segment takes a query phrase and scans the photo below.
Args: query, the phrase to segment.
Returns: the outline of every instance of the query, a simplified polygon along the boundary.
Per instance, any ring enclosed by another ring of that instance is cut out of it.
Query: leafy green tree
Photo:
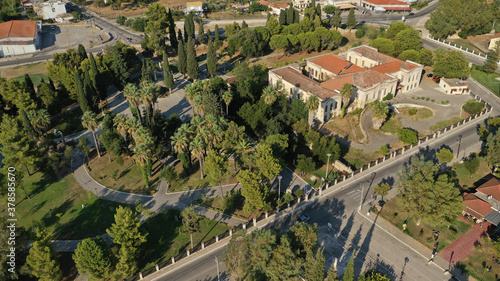
[[[405,61],[409,60],[418,63],[420,63],[420,52],[412,49],[410,50],[406,50],[401,53],[398,57],[400,60]]]
[[[267,187],[263,187],[259,182],[260,178],[261,179],[259,175],[248,170],[241,170],[238,175],[238,180],[242,186],[242,194],[245,198],[245,204],[243,208],[245,213],[250,213],[261,210],[267,205],[266,200],[268,193]]]
[[[307,223],[297,223],[291,227],[290,232],[291,232],[290,236],[292,239],[292,244],[294,249],[296,249],[301,257],[305,257],[308,252],[312,252],[318,240],[318,225],[316,224],[311,225]]]
[[[440,77],[451,78],[456,78],[463,79],[468,77],[470,73],[469,64],[464,54],[460,51],[450,50],[452,51],[447,51],[438,49],[434,53],[434,62],[433,66],[434,70],[434,76]]]
[[[94,143],[99,157],[101,157],[99,146],[99,144],[96,137],[96,132],[98,128],[98,120],[97,116],[94,112],[90,111],[85,111],[82,117],[82,126],[91,131],[94,139]]]
[[[382,197],[382,201],[383,199],[383,197],[388,195],[389,191],[390,191],[391,187],[388,183],[384,182],[379,184],[374,188],[374,192],[378,195]]]
[[[418,133],[415,131],[411,129],[407,128],[400,128],[402,129],[398,129],[397,134],[398,132],[398,139],[403,142],[410,145],[413,144],[415,144],[418,140]]]
[[[400,21],[391,23],[389,27],[386,32],[386,38],[391,40],[395,39],[397,34],[406,29],[410,27],[409,26],[402,22],[398,22]]]
[[[353,251],[350,259],[346,266],[342,280],[345,281],[354,281],[354,253],[355,255],[354,251]]]
[[[205,165],[204,170],[207,177],[212,185],[219,184],[221,196],[224,196],[222,189],[221,183],[222,179],[228,175],[228,170],[229,164],[227,158],[213,150],[210,150],[207,154],[205,161]]]
[[[356,20],[354,12],[354,9],[351,8],[348,15],[346,23],[347,28],[348,28],[350,32],[351,30],[355,25],[356,27]]]
[[[270,180],[279,174],[281,170],[281,166],[278,159],[273,156],[273,152],[270,146],[265,144],[257,146],[255,156],[256,160],[255,163],[255,167],[260,175],[268,180]]]
[[[296,256],[291,246],[290,239],[285,235],[281,236],[280,243],[273,252],[270,260],[267,266],[266,272],[266,276],[271,280],[287,280],[291,277],[297,275],[301,262]]]
[[[195,232],[199,232],[201,228],[200,229],[200,225],[201,217],[196,214],[194,207],[190,206],[192,207],[185,208],[181,213],[182,220],[183,226],[185,231],[190,234],[191,244],[191,248],[195,247],[194,246],[193,241],[193,233]]]
[[[210,39],[208,44],[207,61],[207,68],[209,73],[213,76],[215,76],[216,75],[218,71],[218,67],[216,50],[211,39]]]
[[[420,157],[413,157],[410,164],[404,167],[398,175],[400,179],[398,183],[400,194],[396,200],[398,210],[403,211],[413,215],[417,220],[417,226],[422,219],[431,225],[448,225],[454,221],[461,212],[463,207],[460,191],[446,174],[440,174],[438,165],[430,161],[425,161],[424,155]]]
[[[163,57],[163,61],[162,68],[164,72],[164,82],[166,87],[169,88],[169,92],[171,95],[171,89],[175,87],[175,84],[173,75],[168,62],[168,57],[166,53],[167,52],[164,52]]]
[[[412,50],[419,51],[422,47],[423,44],[421,39],[420,38],[420,32],[412,27],[409,27],[405,29],[396,34],[394,41],[395,48],[396,52],[398,55],[407,50]]]
[[[453,160],[454,156],[451,150],[450,150],[446,148],[442,148],[439,152],[436,153],[436,155],[438,159],[441,163],[449,163]]]
[[[126,60],[124,56],[119,49],[120,48],[113,48],[112,55],[112,61],[111,68],[113,71],[115,78],[120,86],[122,88],[125,84],[130,75]]]
[[[42,281],[57,281],[62,279],[62,273],[59,264],[55,258],[55,254],[51,247],[49,243],[42,241],[35,241],[32,248],[30,249],[29,254],[26,260],[30,273]]]
[[[177,49],[178,56],[177,65],[178,69],[181,74],[186,75],[187,71],[187,52],[186,48],[188,47],[184,44],[183,40],[179,40],[178,51]]]
[[[330,14],[334,14],[336,12],[337,8],[335,6],[331,5],[328,5],[324,7],[323,10],[325,13]]]
[[[464,166],[469,173],[471,178],[478,170],[480,165],[480,159],[474,154],[470,156],[468,160],[464,161]]]
[[[314,161],[312,157],[306,157],[305,155],[301,154],[299,154],[298,157],[297,165],[296,169],[300,171],[302,176],[303,176],[307,173],[310,173],[314,171],[315,169],[315,165]]]
[[[432,51],[431,51],[427,49],[422,49],[418,52],[420,52],[420,63],[426,66],[430,66],[434,64],[433,59],[433,55]]]
[[[334,14],[331,18],[330,20],[330,24],[333,28],[334,26],[337,31],[338,29],[341,25],[342,20],[341,16],[342,12],[340,9],[336,9],[335,13]]]
[[[378,38],[376,39],[370,43],[370,47],[371,46],[375,48],[380,52],[387,55],[391,56],[393,55],[395,51],[395,47],[393,41],[390,40],[386,38]]]
[[[101,279],[107,277],[110,272],[112,265],[110,258],[110,252],[108,247],[102,238],[98,237],[96,238],[88,238],[79,243],[73,255],[74,260],[77,268],[80,274],[89,273],[94,279]]]
[[[164,49],[166,30],[168,26],[168,15],[166,10],[164,6],[158,3],[153,3],[148,6],[148,10],[145,12],[146,18],[146,22],[145,33],[148,37],[148,48],[152,49],[158,52],[162,52]]]
[[[83,154],[84,153],[87,157],[88,160],[88,155],[90,148],[90,141],[85,137],[81,137],[78,141],[77,146]]]
[[[190,39],[187,43],[186,50],[187,57],[186,64],[187,62],[186,71],[187,73],[190,78],[194,80],[198,79],[199,74],[200,72],[198,63],[196,57],[196,52],[194,44],[194,39]]]

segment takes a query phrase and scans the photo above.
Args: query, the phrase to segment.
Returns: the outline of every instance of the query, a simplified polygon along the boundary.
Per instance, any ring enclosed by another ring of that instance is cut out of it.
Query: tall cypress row
[[[186,49],[183,41],[179,41],[178,49],[177,54],[178,52],[178,59],[177,64],[179,72],[184,75],[186,74],[187,66],[187,58]]]
[[[163,63],[162,67],[164,72],[164,82],[166,87],[169,88],[169,92],[171,93],[171,89],[175,86],[173,75],[170,69],[168,61],[168,57],[165,51],[163,54]]]
[[[217,74],[218,69],[216,52],[215,48],[211,39],[210,39],[208,44],[207,63],[207,68],[209,73],[213,76]]]
[[[77,99],[80,105],[82,112],[85,112],[90,110],[90,105],[89,107],[88,101],[85,96],[84,87],[82,82],[81,77],[78,71],[75,71],[75,83],[77,91]]]
[[[167,20],[169,27],[169,33],[170,43],[173,49],[176,50],[177,50],[178,46],[178,41],[176,37],[175,27],[175,23],[173,18],[171,9],[169,9],[167,16]]]
[[[196,53],[194,43],[194,39],[190,38],[189,38],[186,49],[187,59],[187,73],[190,78],[194,80],[198,79],[200,72],[198,63],[196,59]]]
[[[84,79],[83,84],[84,94],[89,106],[92,111],[97,112],[98,110],[98,97],[96,92],[92,84],[88,70],[86,70],[84,74]]]
[[[219,29],[218,25],[215,25],[215,36],[214,45],[216,49],[219,49],[222,45],[222,43],[220,39]]]
[[[198,36],[200,44],[205,44],[206,42],[205,36],[204,27],[202,19],[200,19],[199,24],[199,29]]]

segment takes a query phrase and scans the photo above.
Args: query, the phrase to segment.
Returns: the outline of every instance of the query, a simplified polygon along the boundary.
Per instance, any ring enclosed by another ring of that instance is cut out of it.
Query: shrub
[[[390,151],[390,148],[386,145],[383,146],[379,148],[379,153],[380,151],[383,155],[387,155]]]
[[[181,162],[183,167],[184,171],[189,171],[191,168],[191,164],[188,158],[189,157],[188,153],[179,153],[177,157]]]
[[[479,113],[484,107],[484,104],[476,101],[475,100],[471,100],[471,101],[466,102],[463,107],[464,111],[472,115]]]
[[[409,110],[409,115],[413,116],[414,115],[417,113],[417,110],[413,108]]]
[[[294,193],[296,197],[302,197],[304,195],[304,191],[301,189],[299,189],[294,192]]]
[[[118,175],[117,171],[113,171],[111,174],[111,178],[114,180],[118,179],[117,178],[117,174]]]
[[[115,19],[117,24],[122,25],[124,25],[127,19],[125,16],[121,15],[117,15]]]
[[[431,99],[431,102],[435,102],[435,99]]]
[[[431,99],[428,97],[426,97],[425,100],[428,101]]]
[[[467,39],[468,35],[468,32],[467,31],[463,31],[463,30],[459,32],[458,35],[460,37],[464,39]]]
[[[363,29],[359,29],[357,30],[356,30],[355,34],[356,38],[361,38],[363,37],[365,32],[364,31]]]
[[[172,182],[176,180],[178,176],[173,166],[169,166],[165,167],[160,176],[168,182]]]
[[[401,128],[403,129],[398,129],[398,139],[403,142],[410,145],[416,143],[418,140],[418,133],[415,131],[409,128]]]
[[[383,101],[386,101],[394,99],[393,98],[393,94],[391,93],[387,94],[383,99]]]

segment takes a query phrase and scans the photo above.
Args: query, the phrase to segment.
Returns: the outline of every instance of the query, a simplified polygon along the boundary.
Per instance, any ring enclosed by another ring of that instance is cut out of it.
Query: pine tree
[[[204,27],[202,19],[200,19],[199,24],[198,39],[200,43],[201,44],[205,44],[206,42],[205,34],[204,29]]]
[[[29,250],[29,254],[26,259],[26,263],[31,273],[32,274],[41,280],[50,281],[59,281],[62,277],[62,273],[53,251],[50,246],[50,244],[45,241],[35,241],[32,248]]]
[[[326,281],[338,281],[339,279],[337,277],[337,272],[333,263],[332,263],[328,272],[327,276]]]
[[[215,36],[214,45],[217,50],[222,46],[222,42],[220,40],[219,28],[217,24],[215,27]]]
[[[169,9],[167,16],[167,20],[169,27],[169,33],[170,43],[173,49],[176,50],[177,50],[178,46],[178,41],[176,37],[175,27],[175,23],[173,18],[171,9]]]
[[[356,20],[353,7],[351,8],[348,15],[346,23],[347,29],[348,27],[350,32],[355,25],[356,27]]]
[[[82,112],[85,112],[91,110],[87,99],[85,95],[83,83],[81,79],[80,75],[78,71],[75,71],[75,82],[77,93],[77,99],[81,108]]]
[[[80,274],[89,273],[94,279],[105,279],[111,269],[111,262],[110,258],[111,254],[108,247],[102,238],[98,237],[96,238],[87,238],[78,244],[73,256],[73,259]]]
[[[212,40],[209,40],[208,46],[207,61],[207,67],[208,71],[212,76],[216,75],[218,71],[217,58],[215,47],[214,48]]]
[[[198,77],[200,73],[199,67],[198,63],[196,59],[196,52],[194,44],[194,39],[191,38],[188,42],[186,50],[187,60],[187,73],[190,78],[194,80],[196,80]]]
[[[351,258],[347,264],[346,267],[343,277],[342,281],[354,281],[354,252],[353,250],[351,257]]]
[[[176,86],[175,85],[173,75],[170,69],[168,62],[168,58],[166,54],[165,52],[163,55],[163,66],[162,66],[164,73],[164,82],[166,87],[169,88],[169,91],[171,95],[171,89]]]
[[[285,10],[280,10],[279,19],[279,24],[282,25],[286,25],[287,21],[287,14]]]
[[[128,207],[119,206],[116,210],[114,217],[115,221],[110,228],[105,231],[112,237],[114,243],[118,244],[123,247],[133,247],[137,248],[146,241],[147,233],[142,233],[139,228],[140,224],[136,214]]]
[[[185,75],[187,71],[187,60],[186,47],[183,41],[181,39],[179,42],[178,49],[177,54],[178,52],[178,58],[177,65],[179,72],[185,76]]]

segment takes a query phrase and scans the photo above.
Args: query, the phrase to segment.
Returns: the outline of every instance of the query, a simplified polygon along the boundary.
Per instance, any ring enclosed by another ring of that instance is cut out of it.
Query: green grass
[[[40,73],[36,73],[38,74],[30,74],[30,77],[35,87],[39,85],[41,81],[42,77],[46,82],[48,81],[48,77],[46,74]],[[24,81],[24,75],[23,75],[13,78],[15,80]]]
[[[62,132],[65,136],[85,130],[81,122],[81,118],[83,114],[81,109],[78,108],[68,113],[64,116],[58,119],[52,126],[49,130],[50,133],[53,133],[53,129],[57,129]],[[59,135],[55,137],[60,137]]]
[[[385,132],[396,134],[398,129],[402,128],[402,126],[401,122],[397,117],[393,116],[388,120],[381,126],[380,131]]]
[[[476,247],[474,252],[469,255],[466,259],[457,263],[457,267],[462,268],[468,275],[473,277],[477,280],[490,281],[496,281],[496,275],[500,275],[500,265],[493,262],[493,258],[499,258],[498,254],[499,253],[495,251],[491,241],[488,240],[488,238],[484,238],[480,246]],[[486,270],[483,265],[484,263],[487,267],[491,267],[491,271]]]
[[[450,126],[451,125],[459,122],[463,120],[463,119],[457,116],[454,116],[450,118],[450,119],[436,123],[436,124],[431,126],[430,129],[433,132],[435,132],[443,129]]]
[[[471,227],[463,221],[458,220],[449,227],[433,227],[422,221],[417,227],[416,221],[411,214],[398,213],[396,209],[396,202],[395,198],[388,201],[384,206],[380,215],[403,232],[403,225],[406,221],[407,226],[407,230],[404,232],[430,249],[433,249],[435,242],[431,231],[436,230],[440,232],[438,242],[439,242],[438,251],[442,251],[444,249],[463,234],[467,232]]]
[[[200,205],[229,215],[239,217],[248,220],[256,215],[257,217],[261,214],[256,212],[254,213],[247,213],[243,212],[243,207],[245,202],[245,198],[241,194],[237,193],[232,195],[227,195],[223,198],[219,197],[211,197],[203,199],[196,200],[195,202]]]
[[[68,174],[59,180],[48,178],[44,178],[40,172],[33,175],[24,177],[24,187],[31,199],[26,198],[24,193],[19,187],[16,191],[16,214],[18,218],[18,226],[23,227],[29,230],[35,221],[40,221],[44,223],[50,231],[54,232],[54,239],[81,239],[105,233],[106,228],[108,228],[114,220],[114,210],[120,204],[100,199],[91,193],[86,191],[78,185],[72,175]],[[5,205],[0,205],[1,209],[0,214],[5,215]],[[85,208],[81,207],[85,204]]]
[[[399,110],[401,115],[408,117],[414,120],[421,120],[425,119],[430,118],[434,115],[432,111],[430,109],[426,108],[403,107],[402,107],[397,109]],[[415,114],[411,115],[410,112],[411,109],[413,109],[417,112]]]
[[[483,54],[484,54],[484,51],[483,51],[476,46],[462,39],[455,39],[453,40],[448,40],[453,44],[451,45],[456,44],[458,48],[459,47],[461,46],[463,49],[464,50],[469,49],[469,51],[474,50],[475,53],[479,52]]]
[[[458,178],[459,184],[462,187],[474,187],[474,183],[475,183],[490,173],[491,171],[483,157],[479,157],[480,161],[480,165],[477,172],[472,175],[472,178],[470,175],[469,171],[465,168],[464,164],[457,164],[453,165],[453,170]]]
[[[345,156],[344,158],[354,169],[352,170],[358,169],[381,156],[381,154],[379,151],[375,151],[371,154],[361,150],[351,147],[350,147],[348,152]]]
[[[141,248],[142,249],[139,258],[139,268],[144,269],[152,267],[156,264],[180,253],[190,248],[190,235],[182,230],[182,224],[180,219],[176,220],[176,217],[180,217],[179,211],[175,209],[169,209],[151,218],[141,226],[141,229],[148,232],[147,241]],[[228,226],[222,223],[203,218],[200,224],[201,230],[193,235],[193,241],[195,245],[209,240],[216,235],[220,235],[228,230]]]
[[[480,70],[475,66],[474,66],[471,71],[471,75],[474,79],[487,88],[495,94],[500,97],[500,80],[495,79],[500,77],[500,74],[496,73],[492,73],[488,75],[488,74]]]

